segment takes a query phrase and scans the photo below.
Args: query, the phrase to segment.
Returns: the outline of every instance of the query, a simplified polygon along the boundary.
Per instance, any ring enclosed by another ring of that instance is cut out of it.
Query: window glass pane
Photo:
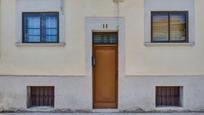
[[[95,34],[94,35],[94,43],[97,44],[117,44],[118,41],[117,38],[118,40],[117,35],[116,33],[97,33]]]
[[[184,14],[170,14],[170,40],[173,41],[182,41],[186,40],[186,15]]]
[[[40,36],[36,35],[29,35],[28,37],[27,35],[26,42],[40,42]]]
[[[40,16],[26,16],[25,19],[26,17],[26,22],[27,28],[40,28]]]
[[[46,20],[45,24],[46,22],[46,28],[57,28],[57,16],[53,16],[55,15],[51,16],[48,15],[44,17],[47,17],[45,18]]]
[[[46,42],[57,42],[57,36],[55,35],[46,35]]]
[[[27,34],[30,35],[40,35],[40,29],[27,29]]]
[[[57,29],[46,29],[46,35],[49,35],[47,36],[52,35],[57,35]]]
[[[25,17],[24,22],[25,20],[24,25],[24,41],[29,42],[40,42],[40,16],[25,16],[24,19]]]
[[[155,41],[168,41],[168,14],[154,14],[152,17],[152,40]]]
[[[46,15],[45,18],[45,28],[44,26],[45,30],[45,41],[48,42],[57,42],[58,32],[58,16],[56,15]]]
[[[25,13],[24,16],[24,34],[23,32],[24,36],[23,41],[26,42],[31,42],[48,43],[52,42],[54,43],[58,42],[58,37],[59,31],[58,33],[59,28],[58,21],[59,14],[57,13]]]

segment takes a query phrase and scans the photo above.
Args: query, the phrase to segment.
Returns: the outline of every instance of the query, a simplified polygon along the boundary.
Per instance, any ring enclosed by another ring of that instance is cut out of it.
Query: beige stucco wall
[[[82,75],[86,75],[85,46],[85,17],[115,17],[117,13],[116,10],[116,5],[110,0],[104,0],[100,1],[96,0],[87,0],[83,1],[73,0],[65,0],[65,41],[66,45],[64,47],[40,46],[21,46],[17,47],[15,44],[17,39],[16,34],[16,10],[16,0],[1,0],[1,10],[2,16],[1,25],[1,46],[0,50],[1,54],[0,59],[0,74],[29,74],[40,74],[38,75],[47,74],[51,74]],[[126,51],[125,60],[125,73],[128,75],[147,75],[168,74],[177,75],[179,74],[184,75],[186,74],[191,75],[204,74],[204,61],[202,61],[204,57],[203,49],[204,49],[203,40],[202,36],[204,36],[202,31],[204,14],[202,13],[203,9],[202,5],[204,1],[200,0],[195,1],[196,18],[195,25],[195,45],[173,46],[169,45],[163,46],[153,46],[149,47],[144,45],[144,6],[144,0],[125,0],[125,2],[120,4],[120,16],[125,18],[125,53]]]
[[[187,76],[188,78],[185,76],[151,76],[131,77],[125,76],[127,77],[120,78],[119,84],[118,107],[115,111],[133,111],[131,112],[154,111],[204,111],[204,102],[203,98],[204,86],[203,82],[204,82],[203,76]],[[67,76],[56,76],[58,77],[50,76],[37,77],[35,76],[28,77],[22,76],[10,76],[2,77],[1,75],[0,82],[0,111],[14,111],[18,110],[23,111],[27,110],[29,111],[34,109],[36,111],[42,110],[44,109],[32,108],[27,108],[27,86],[55,86],[55,107],[47,110],[59,110],[59,112],[64,111],[94,111],[92,105],[92,87],[91,78],[83,76],[73,76],[75,77]],[[183,86],[182,96],[181,99],[182,103],[182,107],[155,107],[155,86]]]
[[[28,110],[27,105],[27,86],[54,86],[55,88],[55,95],[54,108],[55,110],[59,109],[61,111],[78,110],[90,111],[92,108],[92,103],[91,84],[91,80],[83,76],[67,77],[68,76],[62,77],[64,76],[58,77],[49,76],[45,77],[38,77],[34,76],[32,77],[9,76],[5,77],[1,77],[0,80],[0,87],[1,85],[0,92],[0,112],[3,111],[21,111]],[[38,110],[39,112],[39,109],[35,109]]]
[[[17,109],[26,110],[27,96],[26,86],[46,86],[50,85],[55,86],[55,109],[88,110],[92,110],[92,76],[88,76],[87,70],[87,51],[86,40],[85,19],[88,17],[113,17],[117,16],[117,5],[110,0],[64,0],[65,16],[65,35],[64,39],[66,44],[65,46],[57,45],[15,45],[19,38],[16,34],[18,30],[16,12],[16,0],[0,0],[0,28],[0,102],[0,110],[13,110]],[[191,45],[187,44],[183,45],[170,44],[164,45],[145,45],[145,30],[145,19],[144,0],[125,0],[120,5],[120,17],[124,18],[125,28],[124,56],[125,64],[120,65],[125,72],[119,72],[118,101],[118,110],[139,111],[143,110],[148,111],[153,111],[162,109],[155,107],[155,86],[183,86],[182,108],[164,108],[164,110],[188,110],[199,111],[204,110],[203,100],[204,64],[204,55],[203,51],[204,47],[204,38],[203,26],[204,28],[203,0],[195,0],[195,36],[193,39],[196,45]],[[40,75],[38,76],[28,76],[30,75]],[[53,75],[51,76],[42,76],[44,75]]]
[[[2,35],[1,30],[1,0],[0,1],[0,41],[1,39],[1,33]],[[1,44],[0,46],[1,48]],[[1,52],[0,54],[1,56]]]

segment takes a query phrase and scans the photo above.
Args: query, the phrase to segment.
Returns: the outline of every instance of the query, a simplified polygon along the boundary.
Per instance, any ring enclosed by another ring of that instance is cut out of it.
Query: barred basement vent
[[[181,94],[182,96],[181,91],[182,87],[178,86],[158,86],[160,87],[156,87],[156,106],[158,107],[162,106],[160,107],[176,106],[182,106],[181,103]]]
[[[47,106],[54,107],[54,87],[52,86],[32,86],[28,87],[28,107],[44,106]]]

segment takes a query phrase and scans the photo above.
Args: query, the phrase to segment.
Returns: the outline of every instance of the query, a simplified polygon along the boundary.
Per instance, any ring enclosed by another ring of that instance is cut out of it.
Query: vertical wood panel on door
[[[108,39],[112,39],[111,34],[118,34],[116,33],[94,33],[97,34],[101,35],[100,34],[104,35],[103,38],[104,40],[101,40],[102,43],[96,42],[98,43],[93,43],[93,55],[94,59],[93,72],[93,102],[94,100],[93,107],[96,108],[117,108],[117,78],[118,58],[118,45],[114,42],[113,38],[109,43]],[[100,38],[98,38],[98,41],[100,41]],[[106,40],[106,42],[104,42],[102,41]],[[107,37],[109,34],[110,36],[108,37]]]

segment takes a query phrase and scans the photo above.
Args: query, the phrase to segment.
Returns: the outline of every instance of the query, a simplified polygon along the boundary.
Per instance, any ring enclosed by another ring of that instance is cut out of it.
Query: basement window
[[[28,107],[36,107],[43,106],[50,107],[54,107],[54,87],[52,86],[29,86],[27,90],[28,90]]]
[[[178,107],[182,106],[181,102],[182,92],[181,94],[182,87],[176,86],[158,86],[160,87],[156,87],[156,106],[159,107]]]

